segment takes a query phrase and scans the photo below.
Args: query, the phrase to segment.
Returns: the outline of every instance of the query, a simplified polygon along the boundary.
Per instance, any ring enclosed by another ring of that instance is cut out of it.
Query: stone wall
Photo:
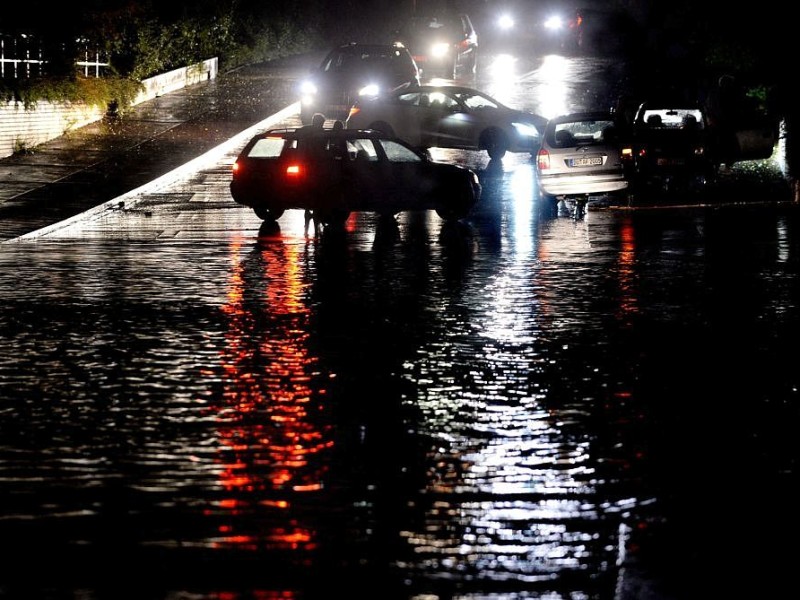
[[[0,158],[7,157],[20,150],[29,149],[100,119],[106,114],[107,107],[72,103],[54,103],[41,101],[33,108],[26,110],[23,104],[18,102],[0,102]],[[218,58],[213,58],[199,63],[178,69],[142,81],[145,89],[137,96],[134,105],[195,83],[216,78],[218,71]]]

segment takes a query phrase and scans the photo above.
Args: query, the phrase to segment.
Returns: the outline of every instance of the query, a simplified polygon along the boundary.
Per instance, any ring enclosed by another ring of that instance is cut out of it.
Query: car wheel
[[[482,133],[480,146],[487,151],[488,154],[491,159],[502,159],[508,150],[509,146],[508,138],[502,130],[493,129]]]
[[[283,209],[271,209],[261,206],[255,207],[253,209],[256,215],[261,219],[265,221],[275,221],[283,215],[284,211]]]

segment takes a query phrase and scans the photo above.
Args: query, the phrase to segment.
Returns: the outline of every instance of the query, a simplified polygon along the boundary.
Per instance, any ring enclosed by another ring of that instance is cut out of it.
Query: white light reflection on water
[[[567,82],[574,78],[569,69],[573,63],[563,56],[557,55],[547,55],[535,76],[543,82],[535,88],[535,95],[538,101],[539,112],[543,117],[550,118],[568,112],[568,93]]]
[[[444,330],[418,351],[418,359],[406,363],[407,377],[416,383],[424,433],[433,440],[428,456],[429,478],[426,495],[434,498],[426,508],[424,523],[417,529],[403,532],[416,557],[414,563],[402,565],[411,571],[435,572],[443,567],[466,576],[493,581],[513,580],[533,584],[576,573],[603,570],[615,562],[616,529],[602,522],[608,508],[586,498],[601,498],[603,481],[596,473],[591,436],[581,431],[581,421],[588,416],[573,408],[563,408],[552,398],[546,373],[554,359],[548,340],[550,326],[560,327],[560,317],[550,305],[548,250],[561,260],[570,250],[544,245],[534,208],[535,186],[532,169],[520,166],[506,174],[514,196],[513,210],[506,216],[504,239],[513,240],[513,248],[478,288],[466,291],[463,301],[471,315],[462,321],[448,316],[450,305],[439,307]],[[576,247],[580,251],[585,250],[585,230]],[[553,236],[545,241],[557,245]],[[482,339],[480,345],[467,340]]]

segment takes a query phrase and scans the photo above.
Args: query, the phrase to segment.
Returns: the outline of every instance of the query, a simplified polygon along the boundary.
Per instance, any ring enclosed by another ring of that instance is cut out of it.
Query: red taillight
[[[241,166],[238,161],[235,161],[232,166],[232,171],[234,175],[238,173],[240,171],[241,167]]]
[[[285,172],[287,176],[291,178],[295,178],[300,177],[303,173],[303,169],[301,165],[297,163],[290,163],[286,168]]]
[[[541,170],[549,170],[550,166],[550,157],[549,152],[545,149],[540,149],[537,154],[537,167]]]

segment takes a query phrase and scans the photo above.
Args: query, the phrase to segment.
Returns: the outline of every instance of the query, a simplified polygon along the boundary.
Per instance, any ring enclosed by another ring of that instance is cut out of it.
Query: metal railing
[[[45,75],[48,61],[44,53],[42,45],[36,39],[26,35],[10,36],[0,34],[0,77],[19,79]],[[78,43],[83,45],[81,52],[83,59],[76,61],[76,67],[82,69],[84,76],[102,77],[110,65],[99,50],[91,49],[87,41],[81,39]]]

